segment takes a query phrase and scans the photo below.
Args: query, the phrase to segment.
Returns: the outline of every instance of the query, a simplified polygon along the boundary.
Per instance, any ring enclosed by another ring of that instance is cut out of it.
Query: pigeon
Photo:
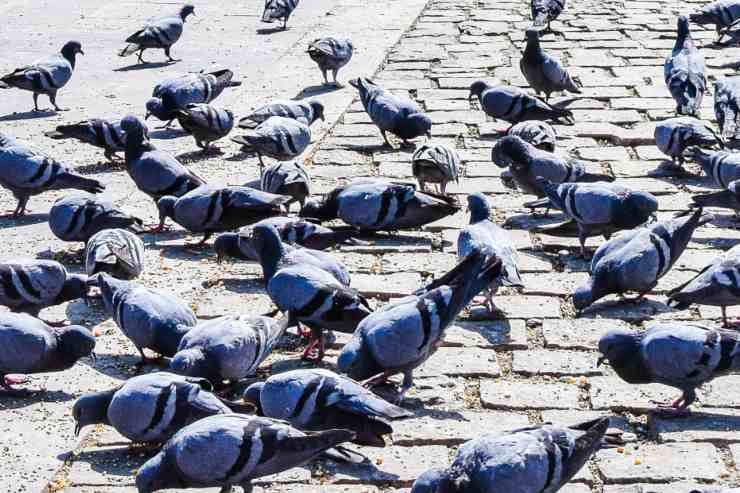
[[[126,150],[125,154],[126,170],[138,188],[156,201],[165,196],[174,196],[179,197],[205,184],[205,181],[189,170],[170,154],[156,148],[146,137],[143,121],[133,115],[129,115],[122,120],[122,127],[126,133]]]
[[[680,16],[678,20],[678,35],[671,55],[667,57],[664,66],[664,78],[670,92],[677,105],[676,113],[680,115],[698,116],[703,97],[706,90],[706,70],[704,58],[695,45],[690,33],[688,17]]]
[[[607,361],[621,379],[631,384],[659,383],[679,389],[683,393],[670,407],[661,405],[662,411],[678,415],[686,415],[696,399],[696,389],[717,377],[740,370],[740,363],[737,332],[713,329],[687,323],[669,322],[650,324],[644,332],[635,332],[623,329],[612,329],[599,339],[598,348],[601,355],[597,364]]]
[[[704,213],[699,207],[692,212],[688,211],[676,218],[655,223],[647,227],[630,230],[606,242],[598,248],[591,261],[591,276],[588,282],[574,291],[573,302],[576,309],[581,311],[599,299],[611,293],[622,294],[629,291],[638,292],[637,301],[654,288],[660,278],[667,274],[686,248],[695,230],[713,219],[711,215]]]
[[[354,438],[356,434],[347,430],[331,430],[319,432],[300,432],[283,421],[238,414],[227,414],[207,417],[189,425],[181,430],[166,443],[160,452],[141,466],[136,475],[137,493],[150,493],[165,489],[221,487],[220,493],[231,493],[234,486],[241,486],[245,493],[252,493],[251,481],[256,478],[272,475],[305,464],[330,449]]]
[[[250,133],[234,137],[231,140],[243,146],[246,151],[257,153],[261,169],[264,169],[263,155],[282,161],[292,160],[302,154],[308,147],[311,141],[311,132],[309,126],[295,119],[277,116],[273,116],[258,126]]]
[[[589,236],[602,235],[608,240],[614,232],[632,229],[655,217],[658,206],[657,200],[651,193],[632,190],[619,184],[603,182],[593,183],[565,183],[557,185],[539,177],[537,182],[547,195],[545,199],[530,203],[533,208],[542,205],[554,207],[563,212],[569,221],[560,225],[538,228],[537,232],[555,236],[572,235],[574,225],[580,243],[582,256],[586,257],[585,242]]]
[[[365,78],[357,78],[348,82],[358,90],[363,107],[372,121],[380,130],[386,145],[391,146],[386,134],[387,131],[401,139],[405,143],[411,139],[425,135],[431,139],[432,121],[416,103],[407,98],[399,97],[377,85],[372,80]]]
[[[283,24],[282,29],[287,30],[287,23],[292,13],[298,5],[299,0],[265,0],[265,5],[261,21],[265,23],[271,23],[282,18]]]
[[[242,228],[238,233],[226,233],[217,237],[213,246],[217,254],[219,262],[224,258],[229,257],[244,260],[259,261],[252,239],[254,227],[263,224],[272,225],[278,232],[283,242],[302,246],[315,250],[325,250],[333,247],[338,244],[356,242],[357,231],[353,228],[328,228],[303,219],[277,216],[260,221],[253,226]]]
[[[12,212],[12,217],[16,218],[22,216],[26,211],[26,206],[30,197],[51,190],[75,189],[87,191],[91,193],[100,193],[105,189],[104,185],[97,180],[85,178],[70,171],[67,167],[23,141],[14,139],[6,134],[0,132],[0,181],[0,185],[10,190],[18,202],[16,209]]]
[[[234,73],[228,68],[207,73],[190,73],[175,77],[168,78],[156,85],[153,91],[152,98],[146,102],[146,120],[152,115],[162,121],[168,122],[165,127],[169,126],[178,115],[178,110],[185,109],[189,104],[198,103],[209,103],[215,99],[227,88],[241,86],[241,81],[233,81]]]
[[[691,146],[712,146],[717,145],[723,148],[724,144],[720,137],[709,127],[697,118],[689,116],[683,116],[666,119],[657,123],[654,133],[656,144],[659,150],[671,158],[672,162],[681,166],[684,162],[684,151]]]
[[[318,355],[315,359],[322,360],[324,353],[323,329],[352,333],[363,318],[372,313],[367,300],[356,291],[348,287],[350,283],[349,274],[342,265],[323,252],[304,249],[284,244],[275,228],[270,225],[263,225],[254,228],[253,244],[263,270],[266,291],[280,312],[288,312],[293,321],[303,323],[311,329],[311,339],[303,354],[304,358],[309,359],[314,350],[318,347]]]
[[[116,207],[109,201],[88,193],[76,193],[57,199],[49,211],[49,225],[52,232],[60,240],[72,242],[77,241],[86,242],[95,234],[105,229],[118,228],[125,229],[135,233],[143,233],[143,220],[128,214]]]
[[[246,411],[248,407],[221,399],[212,393],[213,388],[207,380],[199,378],[181,376],[165,372],[155,372],[149,374],[132,377],[116,388],[105,391],[85,394],[76,401],[72,409],[72,414],[76,423],[74,435],[78,435],[85,426],[103,424],[110,426],[123,436],[136,443],[164,443],[182,428],[205,417],[221,414]]]
[[[492,86],[484,81],[475,81],[470,88],[470,98],[477,96],[482,109],[489,116],[509,122],[513,125],[524,121],[535,120],[546,120],[563,121],[570,124],[574,123],[572,112],[565,108],[559,108],[528,94],[524,90],[517,87],[504,85]]]
[[[740,76],[717,79],[714,84],[714,110],[722,138],[726,141],[731,140],[740,139]]]
[[[459,184],[460,165],[460,158],[456,151],[452,148],[442,144],[425,144],[416,149],[412,157],[412,171],[414,176],[418,181],[422,192],[426,192],[426,184],[431,183],[438,184],[440,193],[446,196],[446,187],[449,182],[453,181]]]
[[[310,194],[311,180],[307,168],[297,161],[290,162],[282,162],[276,163],[262,170],[260,178],[260,190],[268,193],[288,196],[293,199],[286,203],[286,208],[293,202],[298,202],[302,208]]]
[[[0,77],[0,89],[16,88],[33,92],[34,111],[38,112],[38,95],[43,94],[48,95],[51,103],[56,111],[63,111],[56,104],[56,93],[67,84],[71,78],[75,67],[77,54],[85,55],[79,41],[69,41],[62,47],[61,52],[37,61],[30,65],[18,68],[12,72]]]
[[[730,209],[737,212],[740,211],[740,180],[733,180],[728,183],[725,190],[722,191],[696,195],[692,197],[692,205],[703,207],[714,207]],[[729,172],[735,172],[730,169]]]
[[[568,427],[548,423],[535,425],[507,432],[486,433],[460,446],[450,467],[446,469],[432,469],[422,473],[412,485],[411,493],[494,493],[502,492],[521,493],[555,493],[574,477],[596,451],[602,448],[609,423],[609,418],[599,418],[591,421]]]
[[[143,351],[147,348],[161,355],[170,357],[175,354],[184,335],[196,325],[197,320],[192,310],[183,302],[168,292],[151,289],[137,283],[114,278],[106,273],[100,273],[89,279],[89,284],[99,288],[107,314],[112,317],[121,330],[135,345],[142,358],[142,364],[150,361]]]
[[[417,228],[458,212],[460,207],[455,198],[417,191],[413,184],[393,183],[370,179],[361,179],[336,188],[320,199],[308,200],[300,212],[301,217],[310,218],[322,221],[327,221],[338,218],[361,231],[391,231]]]
[[[144,244],[139,237],[127,230],[116,228],[112,229],[105,229],[92,236],[87,242],[85,252],[85,266],[87,275],[92,276],[103,271],[115,278],[125,280],[131,280],[140,276],[144,269]]]
[[[5,306],[14,311],[27,313],[36,317],[43,308],[57,305],[69,301],[88,297],[87,276],[68,273],[63,265],[55,261],[34,259],[21,259],[0,263],[0,305]]]
[[[157,205],[159,213],[160,223],[157,229],[163,230],[166,219],[170,218],[189,231],[195,233],[205,233],[200,244],[205,244],[214,232],[232,230],[282,213],[282,207],[290,201],[289,197],[264,192],[247,187],[237,186],[218,187],[211,185],[203,185],[179,197],[173,196],[164,196],[158,200]]]
[[[518,137],[539,149],[554,153],[556,148],[556,133],[552,126],[545,122],[534,120],[517,123],[508,130],[507,135]]]
[[[388,421],[413,416],[411,412],[383,400],[353,380],[325,369],[299,369],[270,376],[266,381],[254,383],[248,387],[244,393],[244,401],[255,406],[259,415],[286,421],[299,430],[316,431],[340,428],[354,431],[357,435],[353,442],[360,445],[380,447],[385,447],[384,435],[390,435],[393,431]]]
[[[115,120],[99,119],[89,119],[72,124],[58,125],[54,131],[45,132],[45,136],[58,140],[73,138],[81,142],[89,144],[104,149],[104,155],[108,160],[112,161],[117,152],[121,152],[125,150],[125,141],[124,132],[121,127],[119,118]]]
[[[565,6],[565,0],[531,0],[531,14],[534,27],[541,27],[547,25],[546,32],[552,32],[550,24],[554,20],[561,14]]]
[[[721,41],[724,35],[740,18],[740,1],[736,0],[719,0],[703,6],[698,12],[690,14],[690,19],[692,23],[700,25],[714,24],[718,35],[717,43]]]
[[[164,17],[148,22],[144,27],[127,38],[125,43],[129,43],[124,49],[119,52],[119,56],[126,57],[138,52],[137,58],[139,63],[149,63],[142,59],[145,49],[163,49],[168,62],[172,62],[179,61],[172,58],[170,51],[172,47],[180,38],[183,32],[184,25],[189,15],[195,15],[195,7],[191,4],[185,4],[177,14]]]
[[[740,252],[740,244],[720,255],[694,277],[685,283],[668,292],[669,306],[679,309],[685,309],[694,303],[702,305],[721,306],[723,326],[729,326],[725,307],[740,304]]]
[[[294,119],[304,124],[309,126],[314,122],[318,120],[325,120],[323,103],[313,100],[302,101],[288,100],[276,100],[255,110],[250,114],[240,119],[238,125],[240,128],[249,129],[253,129],[273,116],[277,116]]]
[[[506,231],[491,220],[491,205],[484,194],[478,192],[470,194],[467,198],[470,215],[470,224],[466,225],[459,233],[457,241],[457,252],[458,260],[461,261],[473,252],[479,252],[496,257],[502,261],[501,273],[486,290],[486,301],[490,313],[496,310],[493,298],[497,291],[499,286],[516,287],[524,287],[517,263],[517,253],[511,239]]]
[[[10,386],[16,383],[23,383],[24,380],[11,377],[16,374],[28,374],[54,372],[69,369],[81,358],[88,356],[94,359],[95,337],[86,327],[75,325],[54,329],[42,321],[27,314],[2,312],[0,318],[0,394],[18,397],[28,396],[31,392],[26,389],[17,389]]]
[[[197,146],[207,152],[209,151],[211,143],[228,135],[234,127],[234,116],[232,111],[220,108],[204,103],[193,103],[188,105],[183,109],[177,110],[177,119],[183,129],[194,137]]]
[[[274,347],[288,328],[290,316],[277,321],[267,317],[240,315],[226,315],[213,320],[202,322],[184,336],[170,364],[171,371],[185,376],[205,378],[216,386],[227,380],[234,383],[246,377],[254,375],[258,367],[271,353]]]
[[[613,177],[607,174],[591,173],[587,171],[587,163],[579,160],[567,160],[556,154],[539,149],[518,137],[508,135],[496,141],[492,151],[492,161],[500,167],[508,165],[513,180],[524,193],[531,194],[541,197],[545,196],[545,191],[537,180],[542,177],[553,183],[564,183],[573,182],[580,183],[609,182],[614,181]]]
[[[413,370],[424,363],[442,344],[446,329],[471,300],[501,274],[502,260],[479,251],[475,251],[449,272],[412,295],[390,302],[365,318],[359,324],[350,341],[342,349],[337,361],[338,370],[356,380],[363,380],[363,386],[373,386],[386,382],[391,375],[403,373],[403,381],[398,400],[402,401],[406,392],[413,386]]]
[[[688,149],[688,157],[695,162],[699,164],[708,177],[712,178],[715,184],[724,189],[727,190],[731,182],[740,179],[740,153],[724,151],[708,151],[695,146]]]
[[[339,86],[337,79],[337,75],[340,69],[349,63],[353,55],[354,48],[352,42],[348,39],[327,36],[327,37],[316,39],[310,43],[307,51],[311,59],[316,62],[323,75],[324,83],[328,85],[327,71],[332,71],[334,81],[334,85]]]
[[[549,100],[551,93],[564,91],[580,94],[582,85],[577,78],[573,78],[556,58],[546,53],[540,45],[539,33],[536,28],[527,28],[526,33],[527,44],[520,62],[520,68],[522,73],[532,89],[539,96],[542,91],[545,95],[545,101]]]

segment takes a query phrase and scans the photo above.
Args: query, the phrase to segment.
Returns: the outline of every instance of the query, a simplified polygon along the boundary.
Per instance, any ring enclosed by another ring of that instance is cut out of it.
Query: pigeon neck
[[[107,415],[108,409],[114,396],[118,389],[117,388],[83,396],[78,401],[79,405],[84,405],[84,418],[80,416],[80,425],[85,426],[93,424],[110,424]]]
[[[276,272],[281,261],[285,254],[285,247],[278,237],[277,242],[273,237],[273,240],[263,245],[262,250],[259,254],[265,280],[268,281],[273,277]]]
[[[630,345],[624,348],[616,354],[609,354],[609,364],[622,379],[628,383],[635,384],[648,383],[652,383],[651,374],[650,369],[645,366],[640,349],[641,338],[636,337]]]
[[[87,284],[89,279],[84,275],[68,275],[68,276],[56,300],[56,304],[87,297],[88,288]]]
[[[126,132],[125,146],[125,153],[127,161],[139,158],[143,154],[144,132],[142,128],[138,128]]]
[[[69,62],[73,69],[75,68],[76,60],[76,52],[74,48],[70,46],[64,46],[61,52],[62,56]]]
[[[541,53],[541,48],[540,43],[538,38],[529,38],[526,45],[525,50],[525,54],[530,55],[535,55]]]
[[[680,26],[678,30],[676,41],[674,46],[674,50],[679,50],[683,48],[687,42],[690,43],[693,41],[688,27]]]
[[[478,207],[474,208],[471,208],[470,224],[473,224],[487,220],[490,218],[490,213],[491,213],[490,209],[483,207]]]

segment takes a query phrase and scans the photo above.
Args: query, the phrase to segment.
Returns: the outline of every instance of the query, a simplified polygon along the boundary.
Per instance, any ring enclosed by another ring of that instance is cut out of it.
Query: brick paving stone
[[[431,468],[445,467],[449,465],[449,452],[446,447],[437,445],[410,447],[363,448],[362,453],[369,458],[369,463],[364,463],[359,465],[328,462],[326,468],[331,481],[337,483],[390,483],[398,485],[409,485],[422,473]]]
[[[441,347],[420,367],[416,371],[419,376],[431,376],[440,375],[474,377],[498,377],[501,372],[496,357],[496,353],[490,349],[466,347]]]
[[[545,383],[539,382],[535,383],[502,381],[493,381],[483,380],[481,384],[481,400],[485,407],[496,409],[569,409],[578,408],[580,390],[576,385],[561,383]]]
[[[524,292],[528,294],[537,294],[561,296],[571,294],[574,290],[574,288],[588,282],[589,276],[585,273],[567,273],[555,272],[548,274],[538,273],[529,274],[522,274],[522,280],[525,286]]]
[[[657,434],[661,442],[740,442],[740,417],[735,409],[713,409],[705,408],[699,412],[694,412],[689,416],[680,419],[664,418],[656,414],[651,415],[649,421],[651,433]]]
[[[506,349],[522,349],[527,347],[527,338],[524,320],[486,321],[462,321],[458,320],[446,330],[444,341],[446,346],[455,346]]]
[[[572,351],[537,350],[530,351],[513,351],[513,365],[512,370],[516,373],[528,375],[597,375],[603,373],[596,366],[596,353]]]
[[[542,329],[546,348],[577,349],[597,349],[599,338],[609,330],[619,328],[629,328],[629,324],[622,320],[616,319],[594,319],[578,318],[580,319],[568,320],[544,319]]]
[[[680,391],[660,384],[635,385],[627,383],[615,376],[602,376],[589,378],[590,388],[589,392],[593,409],[603,410],[608,409],[620,410],[626,409],[645,412],[657,409],[654,401],[665,402],[672,402],[680,395]]]
[[[457,445],[480,436],[482,429],[487,433],[517,429],[528,425],[528,419],[526,415],[507,412],[438,411],[432,410],[416,417],[392,422],[394,445],[408,446],[417,445]]]
[[[397,274],[379,275],[356,274],[352,276],[352,287],[367,296],[375,297],[388,298],[396,296],[404,296],[413,292],[422,287],[422,282],[421,275],[408,273],[395,273]]]
[[[706,488],[708,484],[702,484],[686,482],[682,482],[678,483],[662,484],[647,483],[627,485],[604,485],[603,493],[662,493],[673,493],[694,491],[692,490]]]

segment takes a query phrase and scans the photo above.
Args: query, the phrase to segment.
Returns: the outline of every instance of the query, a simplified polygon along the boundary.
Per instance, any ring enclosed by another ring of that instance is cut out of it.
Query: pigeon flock
[[[0,326],[0,396],[25,400],[35,392],[21,387],[26,374],[66,371],[85,357],[95,361],[96,332],[83,326],[38,318],[41,310],[76,299],[99,305],[140,354],[139,373],[111,390],[81,395],[70,409],[78,433],[91,424],[109,426],[134,443],[150,444],[157,452],[134,473],[137,491],[218,487],[225,493],[237,487],[251,493],[253,481],[322,458],[348,462],[366,460],[361,447],[384,447],[392,442],[393,421],[416,416],[403,405],[416,373],[442,345],[447,330],[463,310],[478,304],[489,319],[506,317],[506,307],[495,304],[498,288],[524,288],[514,241],[492,217],[494,204],[481,192],[467,194],[468,224],[458,232],[456,266],[412,292],[376,306],[353,287],[349,269],[330,250],[341,244],[370,245],[380,232],[420,229],[465,208],[447,189],[465,173],[456,149],[434,142],[434,123],[421,106],[364,76],[348,81],[379,134],[379,145],[413,147],[407,162],[419,184],[350,177],[322,196],[313,195],[309,164],[301,158],[311,143],[311,125],[326,116],[319,100],[275,100],[244,116],[212,104],[223,92],[242,84],[230,69],[171,76],[156,85],[140,112],[109,121],[97,117],[66,123],[43,135],[52,139],[71,139],[103,149],[106,160],[123,162],[130,181],[152,200],[160,222],[150,226],[99,196],[107,184],[77,173],[29,143],[0,131],[0,185],[18,201],[11,219],[25,215],[30,198],[51,190],[69,190],[48,211],[48,227],[59,240],[84,243],[83,274],[70,273],[61,262],[24,257],[0,265]],[[536,229],[547,234],[578,238],[580,255],[590,259],[590,279],[570,294],[578,314],[609,294],[635,293],[639,302],[677,262],[697,229],[714,220],[706,206],[740,211],[740,154],[733,151],[740,136],[740,78],[718,79],[713,90],[718,132],[698,112],[707,89],[704,58],[691,37],[691,25],[715,25],[720,42],[740,18],[740,1],[719,0],[677,20],[676,41],[665,62],[665,83],[676,104],[676,116],[656,124],[656,147],[670,159],[677,177],[684,176],[685,161],[696,162],[722,191],[694,196],[693,207],[667,220],[657,220],[658,200],[651,193],[635,190],[584,162],[557,155],[556,130],[547,122],[576,123],[567,103],[550,104],[552,93],[581,94],[581,82],[539,43],[565,8],[565,0],[533,0],[519,67],[530,89],[476,80],[468,92],[487,116],[510,124],[493,145],[491,160],[522,193],[535,196],[526,205],[533,216],[558,209],[568,221]],[[660,403],[656,412],[675,419],[689,415],[699,386],[740,369],[740,336],[726,316],[726,307],[740,304],[740,246],[735,246],[668,294],[668,304],[682,310],[696,304],[721,307],[723,328],[676,322],[649,323],[644,331],[603,328],[598,365],[606,363],[628,384],[662,383],[682,392],[673,403]],[[606,416],[571,426],[546,423],[505,432],[485,433],[459,447],[448,467],[427,470],[413,482],[411,493],[554,493],[571,480],[596,451],[625,444]],[[136,282],[144,270],[144,253],[154,246],[139,237],[167,230],[169,222],[203,239],[192,248],[212,247],[217,260],[255,261],[262,270],[264,291],[277,309],[267,314],[235,313],[200,322],[190,305],[168,292]],[[145,120],[152,118],[181,128],[206,155],[237,126],[233,140],[259,164],[260,179],[243,185],[215,186],[153,143]],[[31,92],[36,112],[41,94],[60,112],[56,99],[73,76],[82,44],[69,40],[58,53],[0,77],[0,88]],[[196,8],[186,3],[174,14],[154,19],[126,38],[120,57],[134,55],[145,67],[144,52],[162,50],[168,62]],[[280,372],[256,381],[257,371],[291,328],[307,343],[300,358],[317,364],[323,360],[330,331],[349,334],[332,371],[323,366]],[[339,87],[338,74],[354,55],[352,40],[327,36],[309,42],[306,55],[317,64],[325,84]],[[286,27],[300,0],[266,0],[261,21]],[[584,245],[591,236],[606,240],[592,253]],[[142,373],[143,364],[156,364],[161,371]]]

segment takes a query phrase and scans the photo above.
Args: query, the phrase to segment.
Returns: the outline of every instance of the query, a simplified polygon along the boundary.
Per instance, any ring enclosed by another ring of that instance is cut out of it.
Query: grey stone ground
[[[30,118],[31,97],[20,93],[4,93],[0,129],[37,142],[61,160],[108,183],[107,195],[130,211],[154,221],[153,203],[134,189],[122,169],[99,163],[99,151],[38,136],[63,121],[141,111],[152,85],[165,74],[224,65],[234,69],[246,82],[217,101],[241,114],[274,96],[291,97],[322,80],[303,50],[311,37],[330,32],[350,34],[358,50],[342,78],[379,72],[376,79],[386,87],[412,95],[433,116],[435,139],[458,147],[466,168],[465,178],[451,190],[460,197],[476,189],[491,195],[499,221],[508,223],[518,245],[527,288],[501,294],[497,303],[507,313],[507,321],[476,321],[467,314],[449,331],[446,344],[418,373],[419,377],[405,404],[419,416],[397,424],[391,447],[365,450],[373,464],[361,468],[322,463],[280,474],[265,484],[266,491],[372,492],[407,488],[423,469],[447,464],[457,445],[479,433],[543,421],[573,422],[599,415],[614,415],[613,425],[638,436],[625,450],[600,452],[563,492],[625,493],[649,483],[648,491],[681,493],[697,484],[740,484],[735,458],[740,451],[740,376],[713,381],[701,394],[701,408],[690,420],[668,421],[650,415],[651,401],[675,398],[675,391],[658,385],[629,388],[608,369],[595,369],[595,340],[609,327],[628,324],[638,327],[650,320],[703,320],[717,324],[719,310],[705,307],[676,312],[665,306],[664,292],[701,269],[708,261],[740,240],[735,219],[724,213],[698,233],[678,263],[641,305],[625,305],[610,297],[576,320],[567,294],[586,277],[587,264],[575,256],[577,242],[528,233],[527,229],[543,220],[529,218],[522,207],[525,197],[503,185],[489,152],[502,123],[489,121],[467,98],[469,83],[478,78],[525,85],[517,65],[525,27],[529,24],[528,1],[306,0],[298,9],[287,33],[255,34],[261,2],[202,1],[174,54],[185,61],[169,67],[113,71],[134,61],[114,56],[120,42],[143,18],[174,6],[136,1],[119,2],[6,0],[0,11],[8,26],[0,34],[0,67],[7,68],[54,50],[69,38],[80,38],[86,52],[70,85],[60,94],[59,103],[72,111],[43,118]],[[572,104],[578,124],[558,129],[561,151],[585,159],[633,187],[658,194],[663,217],[687,207],[691,194],[712,187],[705,177],[673,179],[661,175],[662,158],[652,140],[654,121],[672,114],[673,105],[662,79],[662,63],[673,42],[676,14],[693,10],[699,3],[571,0],[556,26],[563,36],[549,36],[544,46],[561,57],[584,84],[584,95]],[[75,302],[42,315],[101,326],[100,358],[94,369],[85,361],[63,374],[35,377],[32,383],[49,391],[29,401],[0,400],[1,491],[133,492],[132,475],[150,452],[129,450],[126,441],[109,430],[96,429],[75,441],[69,409],[79,393],[107,388],[130,375],[136,351],[99,311]],[[203,319],[234,311],[261,313],[271,307],[259,284],[260,267],[247,263],[216,265],[211,251],[182,248],[187,236],[176,229],[148,240],[146,285],[169,288],[188,301]],[[467,220],[463,213],[425,228],[379,241],[370,247],[349,247],[335,253],[351,267],[354,285],[377,301],[404,294],[453,265],[457,231]],[[329,122],[313,135],[318,142],[307,158],[319,194],[348,178],[368,176],[409,179],[409,150],[387,150],[349,88],[317,96],[328,105]],[[59,258],[79,270],[81,245],[67,245],[53,238],[44,219],[56,193],[31,199],[32,214],[19,222],[1,221],[0,260],[25,255]],[[201,159],[192,141],[176,132],[154,132],[155,141],[215,183],[242,183],[257,176],[255,161],[240,155],[236,146],[224,141],[221,156]],[[740,49],[704,50],[712,76],[731,72]],[[272,359],[272,372],[302,366],[292,346]],[[714,33],[696,31],[701,43],[709,45]],[[13,200],[3,192],[0,209],[13,209]],[[340,334],[326,362],[330,365],[343,338]],[[705,98],[704,117],[712,116],[711,97]]]

